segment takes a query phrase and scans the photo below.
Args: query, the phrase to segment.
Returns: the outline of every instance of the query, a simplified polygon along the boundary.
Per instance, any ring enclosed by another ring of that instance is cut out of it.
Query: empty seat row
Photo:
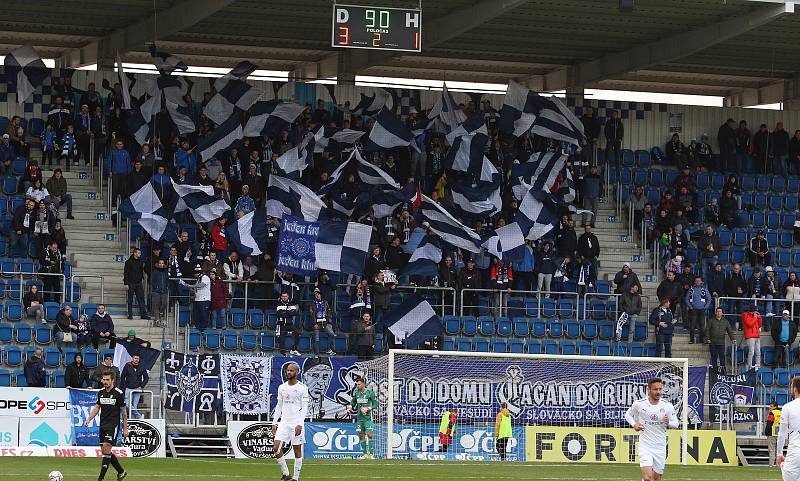
[[[651,357],[655,356],[656,344],[644,344],[637,342],[629,344],[621,342],[573,340],[505,339],[496,338],[492,339],[457,337],[445,337],[444,342],[444,350],[468,352],[524,353],[531,354],[566,355],[609,356]]]
[[[575,339],[594,339],[609,340],[613,338],[615,334],[616,325],[610,321],[597,322],[591,319],[581,321],[570,319],[563,321],[552,319],[514,317],[516,318],[482,316],[477,318],[470,316],[444,316],[443,321],[446,335],[472,337],[476,336],[508,338],[512,337],[523,338],[541,338],[545,337]],[[646,340],[648,331],[646,322],[636,323],[634,334],[635,340]],[[623,338],[628,336],[628,326],[623,327]]]
[[[195,351],[201,348],[212,350],[224,349],[230,351],[237,351],[241,350],[250,352],[259,350],[267,352],[289,349],[293,336],[287,336],[284,347],[277,346],[278,339],[274,332],[234,331],[225,331],[221,333],[217,331],[208,331],[202,332],[192,328],[189,332],[188,346],[191,351]],[[334,342],[332,346],[328,346],[328,336],[324,333],[319,336],[319,352],[325,352],[331,349],[338,353],[348,353],[350,345],[348,335],[340,333],[334,336]],[[312,333],[302,333],[299,337],[297,349],[300,353],[306,354],[314,351],[314,339]],[[382,353],[385,348],[384,338],[382,334],[376,334],[374,347],[375,353]]]

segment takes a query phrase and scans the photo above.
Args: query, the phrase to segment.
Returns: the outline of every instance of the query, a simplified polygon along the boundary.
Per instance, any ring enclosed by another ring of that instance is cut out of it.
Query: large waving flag
[[[363,274],[364,265],[367,257],[372,230],[371,225],[349,222],[327,222],[321,224],[315,247],[316,262],[318,269],[357,275]]]
[[[444,83],[442,94],[432,108],[428,115],[430,119],[438,118],[446,127],[446,132],[451,132],[466,120],[466,116],[461,110],[458,104],[449,92],[446,85]]]
[[[36,51],[30,45],[24,45],[13,50],[6,55],[4,61],[5,77],[8,84],[9,92],[16,92],[16,95],[18,104],[23,104],[43,82],[50,73]]]
[[[217,125],[223,124],[227,120],[237,111],[247,111],[253,106],[262,94],[262,92],[244,81],[236,78],[221,77],[215,81],[214,86],[217,93],[210,99],[204,110],[205,115]]]
[[[286,152],[275,161],[275,173],[281,176],[291,179],[299,181],[304,170],[312,163],[315,143],[315,137],[313,133],[307,133],[301,143]]]
[[[579,145],[585,140],[582,124],[576,116],[564,106],[562,102],[554,97],[548,99],[511,80],[508,85],[506,95],[500,113],[499,127],[502,132],[511,133],[518,137],[528,130],[532,130],[534,134]]]
[[[386,90],[378,88],[373,88],[371,97],[362,93],[360,101],[350,112],[353,115],[360,115],[371,116],[376,114],[384,108],[390,95]]]
[[[333,150],[341,151],[341,146],[346,146],[353,145],[357,142],[364,136],[365,132],[349,129],[345,129],[327,126],[319,126],[315,133],[316,144],[315,147],[315,152],[320,153],[325,149],[330,147]]]
[[[281,219],[284,214],[294,215],[308,221],[314,221],[327,216],[327,207],[317,194],[301,183],[276,175],[270,175],[267,191],[267,215]]]
[[[129,80],[127,76],[124,72],[121,59],[118,51],[116,54],[116,69],[118,77],[119,82],[121,87],[123,99],[123,110],[130,110],[132,109]]]
[[[431,305],[418,294],[411,294],[401,304],[390,311],[384,318],[384,322],[398,341],[402,342],[403,346],[408,349],[417,349],[427,340],[440,336],[443,332],[442,322]]]
[[[502,205],[502,201],[500,191],[502,177],[499,173],[495,175],[494,182],[478,182],[474,184],[458,181],[454,181],[449,184],[450,187],[454,205],[459,214],[467,218],[488,218],[497,213]]]
[[[220,125],[200,141],[196,148],[200,157],[203,161],[207,161],[216,155],[220,151],[226,151],[236,146],[244,136],[241,123],[237,116],[230,116],[224,123]]]
[[[216,197],[213,186],[178,184],[173,181],[173,188],[176,194],[176,203],[174,209],[175,213],[181,212],[188,209],[197,223],[211,222],[223,216],[230,208],[226,201]]]
[[[151,237],[156,240],[160,240],[172,215],[169,209],[164,207],[150,181],[136,192],[121,203],[119,207],[120,214],[124,217],[136,220]]]
[[[463,123],[446,135],[446,141],[452,146],[456,138],[467,135],[481,134],[488,137],[488,131],[483,116],[479,114],[475,114],[471,116]]]
[[[319,193],[321,195],[338,192],[342,187],[345,181],[344,172],[349,168],[351,162],[355,161],[359,179],[366,184],[377,186],[387,185],[395,189],[399,189],[400,185],[387,173],[377,166],[366,161],[358,150],[354,149],[347,161],[339,165],[330,176],[328,182],[320,188]]]
[[[305,107],[297,103],[277,100],[267,101],[257,101],[249,110],[249,118],[244,129],[244,135],[247,137],[257,137],[261,136],[276,137],[281,130],[288,129],[290,124],[295,121],[303,111]]]
[[[403,124],[401,120],[384,107],[377,116],[372,129],[366,138],[363,142],[366,152],[374,152],[392,149],[398,147],[411,147],[418,151],[412,132]]]
[[[559,209],[558,205],[554,200],[552,194],[532,188],[526,194],[523,198],[518,208],[515,219],[526,239],[536,240],[542,237],[553,229],[558,220],[558,215]]]
[[[267,249],[267,221],[266,223],[267,212],[266,208],[257,208],[257,209],[245,215],[227,227],[227,231],[228,237],[234,244],[238,253],[243,256],[254,255],[259,255]]]
[[[462,248],[471,252],[480,252],[481,237],[472,229],[464,225],[456,219],[445,209],[441,205],[424,195],[422,195],[421,207],[423,216],[427,219],[430,225],[430,230],[440,236],[443,240],[456,247]]]
[[[125,365],[131,360],[134,355],[140,356],[140,364],[148,371],[154,367],[161,353],[156,349],[149,347],[144,347],[128,341],[123,338],[117,338],[114,352],[113,365],[117,367],[122,371]]]
[[[486,236],[482,245],[491,254],[497,257],[510,262],[516,262],[521,261],[524,255],[525,241],[526,233],[523,232],[520,224],[515,221],[502,227],[496,229]]]
[[[402,271],[402,275],[407,276],[413,275],[430,276],[438,276],[438,267],[441,262],[443,256],[441,242],[440,238],[430,235],[425,235],[420,242],[412,254],[408,262]]]
[[[559,174],[566,166],[567,156],[554,152],[539,152],[531,155],[527,162],[512,165],[511,181],[512,191],[515,197],[520,201],[528,191],[533,188],[550,192],[550,188],[554,185]]]
[[[184,71],[188,70],[188,66],[179,58],[166,52],[157,51],[156,46],[154,44],[149,48],[153,63],[162,75],[169,75],[176,70]]]
[[[480,171],[482,167],[482,162],[487,161],[484,154],[489,140],[488,136],[481,133],[470,134],[456,137],[447,153],[445,161],[445,167],[452,170],[464,172],[473,173]]]
[[[161,95],[147,99],[141,106],[136,99],[131,99],[132,103],[132,108],[127,121],[128,128],[139,145],[150,142],[153,137],[153,130],[154,126],[151,121],[154,113],[160,108],[160,102]]]
[[[415,207],[419,206],[417,199],[419,192],[417,187],[414,183],[410,183],[400,189],[384,186],[380,186],[373,189],[370,193],[370,200],[374,218],[379,219],[392,216],[395,210],[405,203]]]

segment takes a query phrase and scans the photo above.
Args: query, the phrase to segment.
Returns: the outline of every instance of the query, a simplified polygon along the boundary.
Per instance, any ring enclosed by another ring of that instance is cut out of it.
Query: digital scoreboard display
[[[421,52],[421,41],[422,11],[417,9],[384,8],[333,4],[333,20],[332,47],[376,49]]]

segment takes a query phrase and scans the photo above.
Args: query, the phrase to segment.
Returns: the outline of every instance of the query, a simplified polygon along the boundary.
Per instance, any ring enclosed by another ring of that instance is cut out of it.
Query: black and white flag
[[[298,116],[302,113],[305,107],[298,103],[281,101],[276,99],[269,101],[258,101],[249,109],[249,117],[244,130],[245,137],[261,137],[259,136],[277,137],[281,130],[288,130],[290,124],[296,120]]]
[[[50,74],[50,70],[45,65],[35,50],[30,45],[24,45],[10,52],[5,56],[4,63],[6,81],[8,82],[9,92],[16,92],[16,95],[18,104],[23,104],[43,82]]]
[[[188,354],[172,351],[164,351],[163,355],[164,363],[164,373],[167,391],[164,407],[173,411],[213,413],[219,411],[220,389],[220,359],[218,354]]]
[[[151,44],[150,51],[153,63],[162,75],[169,75],[176,70],[187,71],[188,67],[180,58],[165,52],[157,51],[156,46]]]
[[[373,88],[371,97],[360,93],[361,98],[358,104],[350,111],[352,115],[356,115],[371,116],[376,114],[384,108],[390,95],[386,90],[378,88]]]
[[[225,412],[232,414],[245,414],[249,415],[269,413],[270,408],[269,397],[269,386],[271,375],[272,357],[242,356],[223,354],[220,356],[221,372],[221,382]]]

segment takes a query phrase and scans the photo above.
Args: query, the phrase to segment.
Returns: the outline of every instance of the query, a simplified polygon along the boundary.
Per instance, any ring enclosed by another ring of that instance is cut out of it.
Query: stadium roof
[[[621,13],[618,0],[423,0],[423,53],[414,54],[331,48],[332,0],[102,0],[65,2],[61,0],[5,0],[0,18],[0,53],[24,43],[32,44],[43,57],[58,58],[58,65],[75,67],[96,63],[108,67],[119,50],[126,62],[149,63],[146,43],[157,37],[159,48],[184,58],[192,66],[229,67],[242,59],[249,59],[264,69],[287,71],[296,79],[337,77],[346,81],[360,75],[503,83],[511,77],[542,91],[592,88],[725,96],[727,105],[754,105],[800,98],[800,82],[796,80],[800,66],[800,16],[793,13],[793,2],[764,0],[635,0],[633,12]],[[415,8],[416,0],[352,0],[346,3]]]

